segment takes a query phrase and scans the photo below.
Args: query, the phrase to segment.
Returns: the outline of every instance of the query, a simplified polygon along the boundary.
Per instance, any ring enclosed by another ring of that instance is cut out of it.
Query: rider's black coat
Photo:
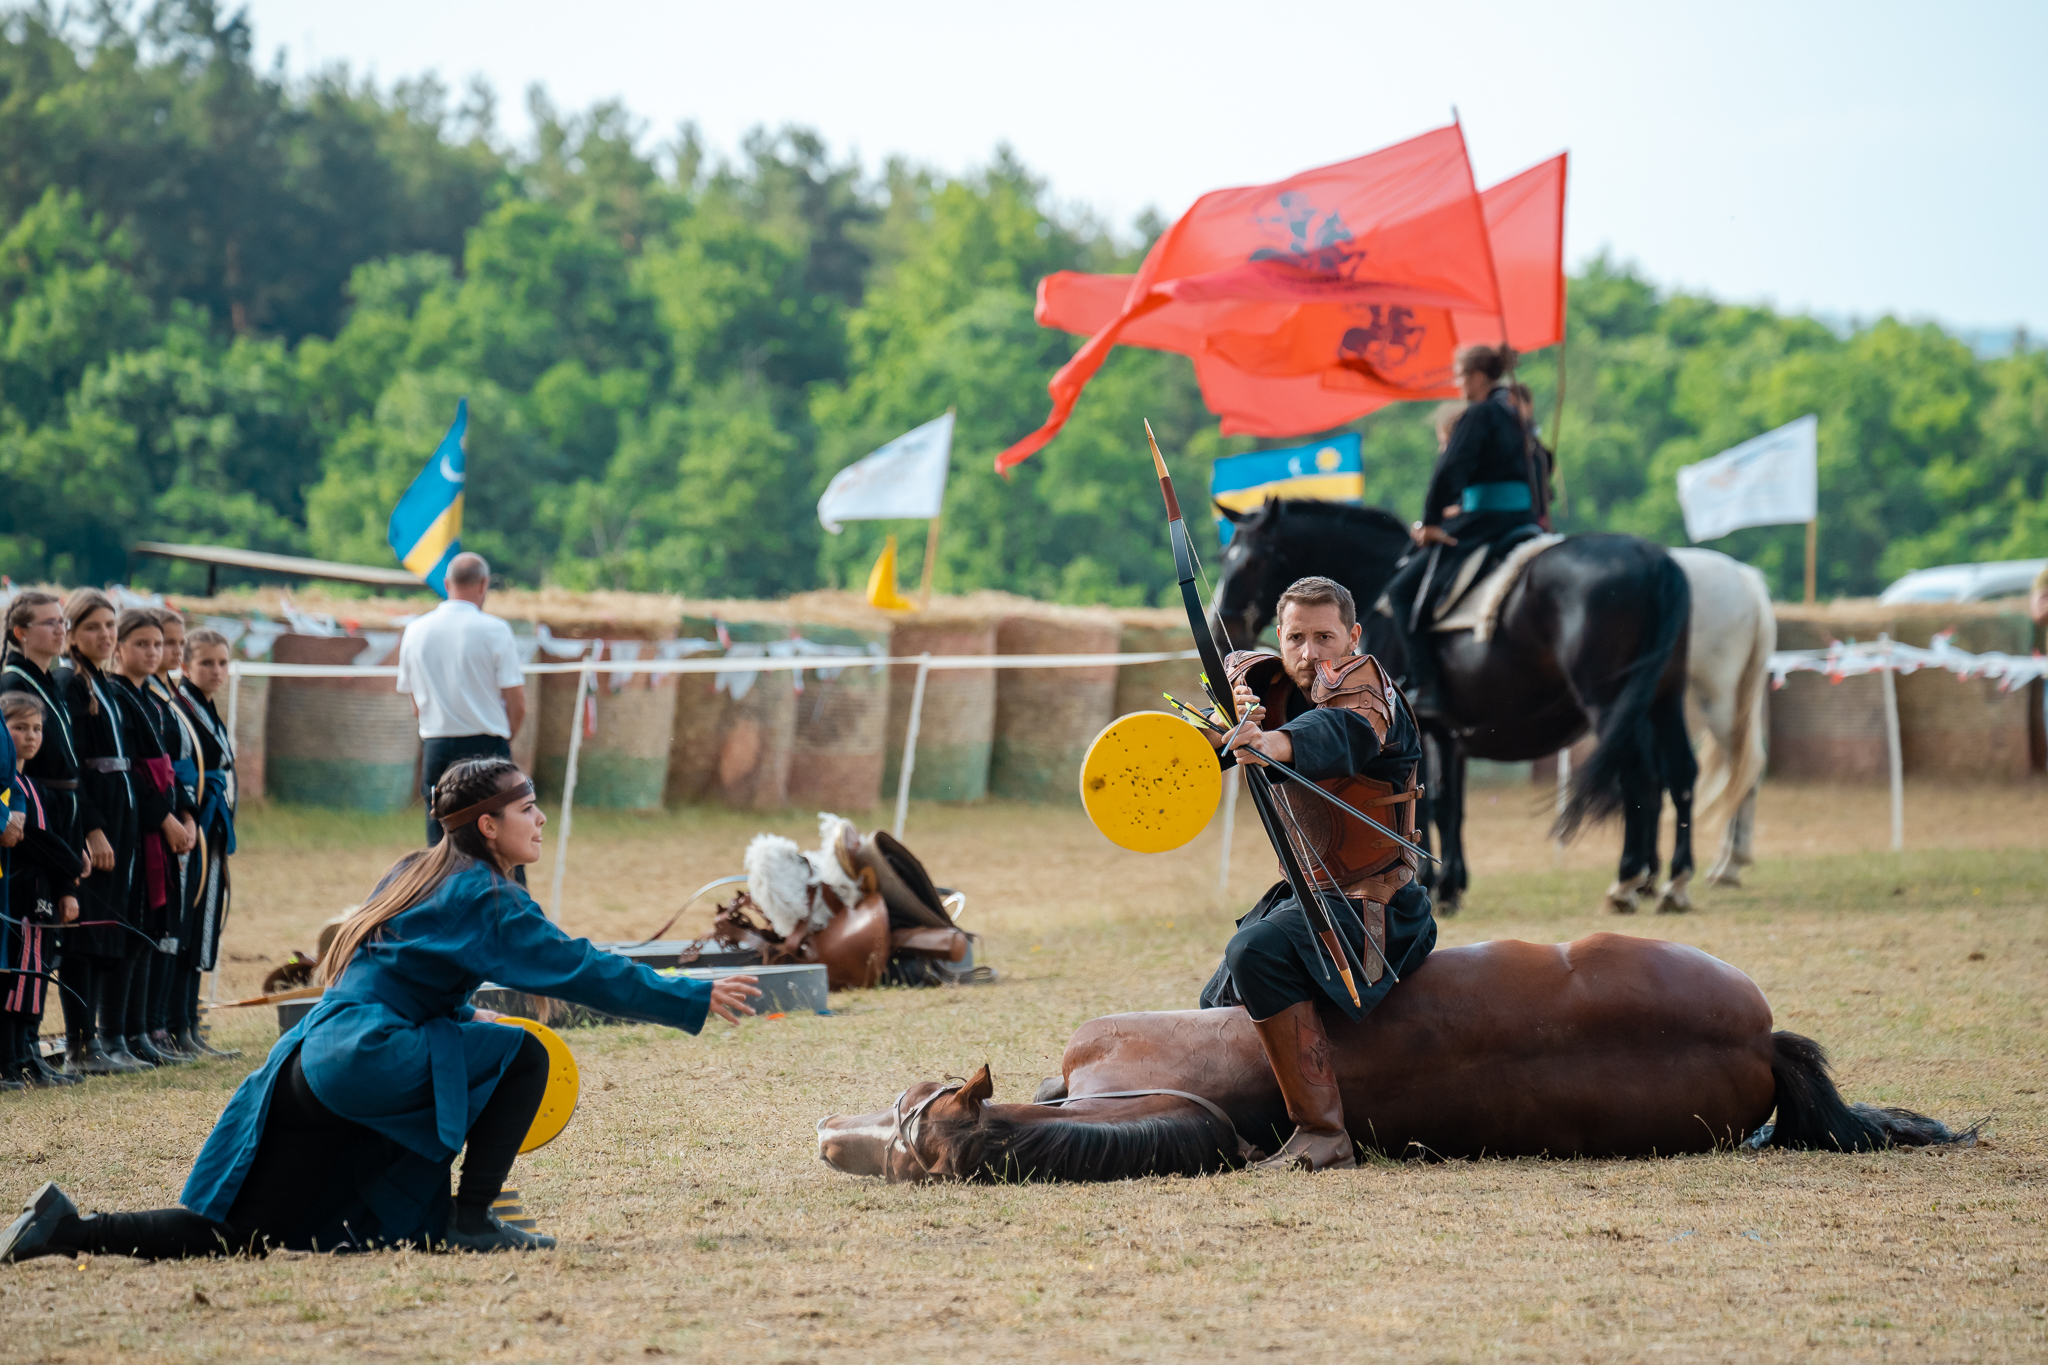
[[[1536,450],[1507,387],[1496,388],[1484,401],[1471,405],[1460,417],[1435,467],[1421,518],[1424,525],[1443,525],[1445,508],[1459,503],[1467,487],[1488,483],[1522,483],[1530,485],[1535,507],[1526,512],[1485,512],[1465,514],[1457,519],[1466,523],[1472,539],[1492,539],[1474,524],[1481,518],[1510,520],[1513,525],[1535,520],[1545,507],[1543,472],[1536,466],[1542,457]]]

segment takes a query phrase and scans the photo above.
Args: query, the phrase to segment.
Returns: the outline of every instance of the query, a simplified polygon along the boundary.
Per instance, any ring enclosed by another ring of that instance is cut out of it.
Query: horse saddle
[[[1501,540],[1474,550],[1458,563],[1445,592],[1428,616],[1431,633],[1471,631],[1482,641],[1489,639],[1503,601],[1530,561],[1565,537],[1544,532],[1533,524],[1517,528]]]
[[[971,958],[972,939],[955,924],[952,910],[965,899],[936,886],[918,857],[884,830],[862,835],[850,821],[821,813],[819,849],[801,854],[791,840],[760,835],[748,849],[749,891],[719,912],[725,933],[757,947],[766,963],[819,962],[826,966],[830,989],[873,987],[886,979],[902,984],[936,984],[957,979],[992,979],[985,968],[950,968]],[[758,909],[771,921],[766,930],[747,919],[746,908]]]

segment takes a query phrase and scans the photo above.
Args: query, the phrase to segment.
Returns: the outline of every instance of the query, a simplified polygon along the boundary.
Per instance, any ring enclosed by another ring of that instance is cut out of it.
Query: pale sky
[[[1149,205],[1171,218],[1207,189],[1267,181],[1383,146],[1461,115],[1481,185],[1569,148],[1568,259],[1575,264],[1606,248],[1664,284],[1844,318],[1892,313],[1969,328],[2027,326],[2037,346],[2048,334],[2048,78],[2048,3],[1614,3],[1245,5],[1048,0],[1002,7],[872,0],[868,4],[493,0],[251,0],[261,61],[283,48],[294,72],[341,61],[384,82],[434,69],[456,87],[478,73],[497,87],[504,131],[524,134],[524,89],[537,81],[565,108],[616,96],[647,123],[650,144],[694,120],[714,153],[731,151],[753,125],[805,124],[873,171],[891,154],[960,172],[1006,141],[1064,202],[1091,207],[1122,231]]]

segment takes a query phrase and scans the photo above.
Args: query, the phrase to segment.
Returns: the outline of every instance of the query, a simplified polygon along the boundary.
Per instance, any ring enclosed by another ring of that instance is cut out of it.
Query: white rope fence
[[[527,677],[576,674],[579,680],[570,715],[579,719],[600,675],[684,675],[820,671],[838,672],[853,667],[916,666],[916,672],[896,795],[894,831],[899,839],[904,833],[927,679],[931,672],[986,669],[1115,667],[1192,660],[1199,656],[1193,649],[1184,651],[1105,654],[1031,654],[887,657],[862,654],[682,659],[589,659],[560,663],[528,663],[522,670]],[[230,735],[237,734],[240,684],[242,678],[397,678],[396,665],[313,665],[234,660],[230,661],[226,721]],[[565,768],[549,914],[559,916],[562,907],[580,753],[585,727],[580,720],[571,724]],[[1232,808],[1227,802],[1220,882],[1227,879]]]

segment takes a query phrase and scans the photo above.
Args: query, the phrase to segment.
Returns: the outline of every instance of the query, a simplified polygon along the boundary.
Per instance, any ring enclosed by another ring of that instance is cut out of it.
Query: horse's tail
[[[1727,750],[1723,751],[1708,731],[1701,745],[1702,786],[1697,799],[1698,823],[1723,821],[1732,818],[1761,778],[1766,760],[1768,676],[1769,658],[1776,648],[1776,626],[1767,585],[1759,572],[1739,564],[1737,575],[1751,599],[1752,635],[1737,684],[1732,725]]]
[[[1940,1121],[1911,1110],[1846,1103],[1833,1082],[1826,1052],[1816,1041],[1787,1031],[1774,1032],[1772,1068],[1776,1094],[1776,1121],[1751,1137],[1751,1145],[1785,1148],[1866,1151],[1891,1146],[1926,1146],[1975,1143],[1978,1129],[1953,1131]]]
[[[1588,761],[1575,772],[1568,801],[1552,828],[1555,839],[1570,840],[1586,822],[1604,819],[1620,812],[1634,779],[1661,766],[1650,721],[1653,704],[1673,654],[1685,641],[1690,623],[1690,588],[1682,569],[1668,554],[1658,550],[1651,567],[1648,602],[1654,625],[1646,647],[1629,668],[1620,693],[1600,718],[1598,743]]]

